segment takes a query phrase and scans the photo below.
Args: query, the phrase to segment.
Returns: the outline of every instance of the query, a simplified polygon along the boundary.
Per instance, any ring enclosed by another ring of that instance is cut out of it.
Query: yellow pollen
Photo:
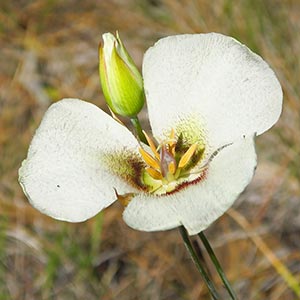
[[[160,157],[159,153],[158,153],[154,143],[152,139],[148,136],[146,132],[143,129],[143,132],[150,147],[155,156],[159,161]]]
[[[150,167],[148,167],[147,169],[146,167],[146,172],[153,178],[159,180],[163,179],[163,178],[162,174],[158,171]]]
[[[185,167],[192,157],[196,150],[198,145],[197,143],[194,144],[189,147],[189,148],[181,158],[178,165],[178,168],[182,168]]]
[[[145,161],[148,165],[154,169],[160,170],[160,168],[159,164],[149,153],[144,150],[145,149],[140,148],[139,151]]]

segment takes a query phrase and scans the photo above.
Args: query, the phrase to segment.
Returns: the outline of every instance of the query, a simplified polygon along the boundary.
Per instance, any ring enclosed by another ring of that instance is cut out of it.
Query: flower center
[[[142,180],[150,193],[158,194],[159,195],[171,192],[178,188],[182,183],[192,181],[199,177],[203,170],[193,173],[191,172],[203,156],[204,148],[199,145],[199,143],[195,143],[190,145],[184,145],[181,136],[175,138],[175,131],[172,129],[168,138],[157,146],[155,142],[144,132],[146,138],[150,148],[148,152],[141,147],[139,150],[147,166],[142,174]]]

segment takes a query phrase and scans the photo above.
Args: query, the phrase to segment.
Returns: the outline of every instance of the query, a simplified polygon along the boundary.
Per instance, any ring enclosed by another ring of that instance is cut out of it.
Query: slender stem
[[[199,258],[200,262],[204,267],[206,270],[209,277],[211,277],[211,274],[207,263],[204,257],[202,249],[201,249],[197,240],[193,239],[194,240],[191,240],[192,245],[195,251],[198,258]]]
[[[138,136],[140,140],[141,141],[146,144],[148,144],[147,140],[146,139],[142,130],[142,128],[139,120],[137,116],[134,117],[130,119],[133,125],[134,126]]]
[[[229,294],[233,300],[237,300],[237,297],[230,284],[226,277],[226,276],[215,254],[206,237],[203,232],[201,232],[197,235],[199,236],[209,255],[211,260],[215,266],[215,267]]]
[[[193,261],[195,264],[199,272],[202,276],[214,300],[216,300],[220,299],[220,297],[214,286],[213,282],[210,279],[206,271],[202,265],[201,264],[199,258],[198,258],[196,253],[189,238],[188,234],[186,230],[183,226],[180,226],[179,229],[181,235],[185,245],[191,256]]]

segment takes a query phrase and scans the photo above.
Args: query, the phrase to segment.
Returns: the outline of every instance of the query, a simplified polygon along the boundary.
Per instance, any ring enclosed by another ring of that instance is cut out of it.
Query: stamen
[[[169,174],[170,172],[173,176],[175,174],[176,170],[176,166],[174,161],[171,161],[168,167]]]
[[[174,140],[175,136],[175,131],[172,127],[170,135],[170,140]]]
[[[144,150],[145,149],[140,148],[139,151],[145,161],[148,165],[154,169],[155,169],[159,170],[160,168],[159,164],[149,153]]]
[[[196,150],[198,145],[197,143],[194,144],[189,147],[189,148],[181,158],[178,165],[178,168],[182,168],[186,166],[192,157]]]
[[[156,149],[156,147],[153,141],[147,134],[144,130],[142,131],[145,136],[148,143],[151,149],[155,156],[159,161],[160,157],[160,156]]]
[[[148,167],[147,169],[146,167],[146,172],[153,178],[157,180],[159,180],[163,179],[163,178],[162,174],[158,171],[150,167]]]
[[[169,150],[172,155],[175,156],[175,149],[176,145],[175,136],[175,131],[172,127],[170,135]]]

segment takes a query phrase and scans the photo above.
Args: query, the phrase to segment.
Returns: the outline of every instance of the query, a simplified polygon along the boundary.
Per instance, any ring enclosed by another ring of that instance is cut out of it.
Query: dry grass
[[[176,33],[217,31],[234,36],[264,57],[274,68],[283,86],[285,103],[281,120],[270,132],[258,138],[259,165],[254,180],[236,203],[234,212],[219,219],[208,231],[208,235],[240,299],[262,300],[297,299],[280,272],[274,268],[274,257],[282,262],[296,280],[300,281],[300,156],[299,152],[300,146],[300,84],[300,5],[298,0],[247,0],[243,1],[221,0],[212,1],[194,0],[149,0],[79,1],[39,0],[35,1],[13,0],[0,2],[0,39],[1,43],[0,68],[0,299],[101,299],[144,300],[209,299],[207,292],[185,250],[177,231],[146,233],[134,231],[124,224],[121,217],[122,209],[117,203],[88,222],[80,224],[67,224],[50,219],[31,208],[17,183],[17,171],[26,154],[30,140],[46,108],[52,103],[63,97],[76,97],[89,100],[106,109],[99,85],[97,59],[97,46],[103,32],[119,30],[124,41],[137,62],[141,64],[143,52],[160,37]],[[265,253],[255,241],[257,237],[268,246],[269,252]],[[233,216],[243,216],[249,223],[237,223]],[[220,281],[212,270],[213,276],[221,289]]]

